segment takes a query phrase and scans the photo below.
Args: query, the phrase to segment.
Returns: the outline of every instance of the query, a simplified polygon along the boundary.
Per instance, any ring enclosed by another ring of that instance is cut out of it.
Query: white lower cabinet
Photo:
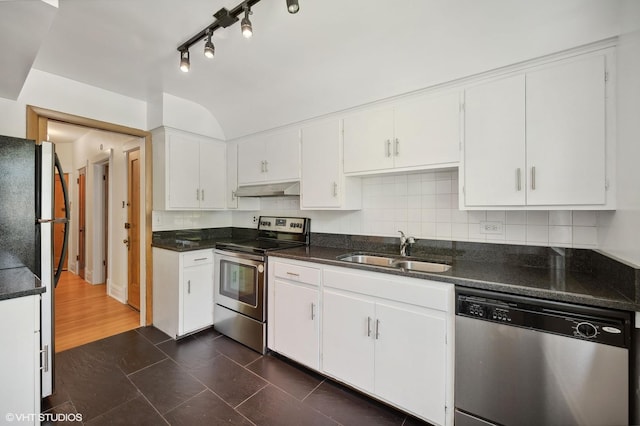
[[[17,416],[24,416],[40,413],[41,404],[40,381],[40,295],[33,295],[0,301],[0,357],[0,411],[4,422],[5,416],[9,423],[12,416],[17,423]],[[34,416],[29,423],[40,425],[38,418]]]
[[[269,285],[270,291],[269,310],[272,315],[268,324],[271,343],[270,348],[302,364],[314,369],[319,369],[319,290],[320,270],[316,268],[283,262],[274,262],[269,264]]]
[[[177,338],[207,327],[213,324],[213,250],[200,250],[181,253],[163,249],[153,248],[153,275],[154,279],[153,308],[154,326],[173,338]]]
[[[278,258],[271,258],[269,262],[270,310],[273,316],[269,318],[270,349],[280,353],[338,380],[436,425],[451,425],[453,421],[452,411],[445,408],[453,406],[453,347],[447,343],[453,340],[454,308],[453,285],[445,283]],[[321,271],[321,279],[309,273],[311,271]],[[321,306],[316,312],[312,306]]]

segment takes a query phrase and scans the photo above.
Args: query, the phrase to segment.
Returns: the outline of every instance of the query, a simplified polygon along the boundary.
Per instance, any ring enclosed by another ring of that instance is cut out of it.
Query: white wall
[[[215,117],[206,109],[202,106],[194,102],[165,93],[154,96],[148,103],[147,121],[149,129],[154,129],[158,127],[165,126],[187,131],[198,134],[222,140],[226,139],[223,131]]]
[[[613,212],[601,213],[599,217],[599,248],[606,253],[611,254],[640,268],[640,2],[633,0],[626,0],[621,10],[621,24],[622,32],[618,51],[617,72],[618,83],[617,102],[617,186],[617,210]]]

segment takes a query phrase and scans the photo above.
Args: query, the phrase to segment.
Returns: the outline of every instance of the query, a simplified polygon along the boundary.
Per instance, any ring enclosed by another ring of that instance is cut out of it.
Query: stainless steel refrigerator
[[[31,140],[0,136],[0,269],[29,268],[40,281],[45,290],[41,297],[41,347],[42,355],[41,382],[42,397],[53,394],[55,355],[54,333],[54,289],[59,279],[67,249],[69,212],[68,193],[60,163],[55,152],[55,145],[50,142],[35,143]],[[60,174],[65,206],[65,218],[54,218],[54,196],[55,168]],[[53,223],[64,223],[64,236],[59,264],[54,268]]]

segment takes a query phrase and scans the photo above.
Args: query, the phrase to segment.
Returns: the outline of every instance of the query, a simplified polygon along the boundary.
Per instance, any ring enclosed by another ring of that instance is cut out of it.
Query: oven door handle
[[[228,251],[226,250],[216,249],[214,253],[217,263],[219,259],[225,260],[233,262],[242,263],[250,265],[256,265],[259,263],[264,263],[267,259],[263,256],[257,255],[239,252]]]

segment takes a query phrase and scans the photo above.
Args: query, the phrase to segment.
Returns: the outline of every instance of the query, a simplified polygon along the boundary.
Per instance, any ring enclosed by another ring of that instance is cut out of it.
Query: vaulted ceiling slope
[[[196,44],[191,50],[191,72],[179,72],[177,47],[214,20],[212,15],[222,7],[233,8],[240,0],[61,0],[50,27],[44,36],[31,23],[41,21],[46,28],[47,17],[23,16],[20,3],[44,3],[39,0],[0,1],[0,59],[3,70],[0,96],[15,98],[23,81],[5,81],[4,68],[17,51],[33,56],[34,38],[40,38],[34,68],[145,101],[163,92],[201,104],[218,120],[228,139],[341,110],[550,53],[617,35],[620,1],[613,0],[300,0],[300,12],[294,15],[287,13],[285,0],[263,0],[253,8],[253,38],[243,39],[239,24],[216,31],[213,38],[217,53],[213,59],[203,58],[203,43]]]

